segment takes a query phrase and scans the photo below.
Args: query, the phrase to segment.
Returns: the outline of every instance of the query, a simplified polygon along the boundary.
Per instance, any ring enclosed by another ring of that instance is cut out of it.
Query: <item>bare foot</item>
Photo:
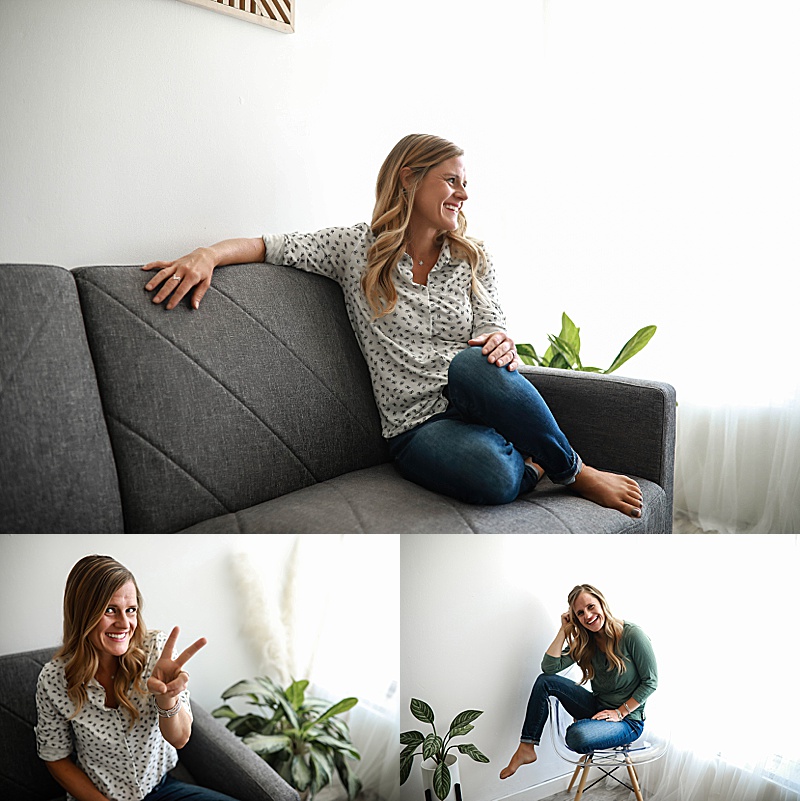
[[[578,494],[604,507],[615,509],[629,516],[640,517],[643,503],[642,491],[637,482],[632,479],[622,475],[600,471],[585,464],[571,486]]]
[[[531,457],[525,458],[525,464],[529,465],[534,468],[537,474],[537,479],[541,479],[544,474],[544,470],[539,464],[535,463]]]
[[[531,743],[521,743],[512,757],[507,767],[503,769],[499,775],[501,779],[505,779],[513,775],[519,767],[527,764],[531,764],[537,760],[537,756],[535,752],[535,746]]]

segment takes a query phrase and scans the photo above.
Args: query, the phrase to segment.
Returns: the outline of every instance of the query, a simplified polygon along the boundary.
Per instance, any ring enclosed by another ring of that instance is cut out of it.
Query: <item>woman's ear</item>
[[[413,172],[412,168],[408,167],[403,167],[400,171],[400,180],[402,185],[404,189],[409,190],[412,181]]]

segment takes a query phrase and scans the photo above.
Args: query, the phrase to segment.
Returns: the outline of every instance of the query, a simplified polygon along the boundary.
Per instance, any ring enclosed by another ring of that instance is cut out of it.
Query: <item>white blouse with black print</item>
[[[447,239],[425,285],[414,283],[412,275],[413,262],[406,253],[399,262],[394,278],[398,296],[395,311],[376,320],[360,284],[367,262],[367,253],[375,238],[368,224],[362,223],[349,228],[330,228],[307,234],[265,234],[266,262],[294,267],[333,278],[342,288],[350,321],[370,371],[374,395],[381,417],[383,437],[389,438],[409,430],[448,407],[443,393],[450,361],[472,339],[482,334],[506,330],[505,319],[498,301],[492,259],[486,254],[488,270],[481,279],[486,301],[471,292],[471,268],[465,259],[452,257]]]
[[[84,771],[98,790],[114,801],[141,801],[155,788],[169,770],[176,766],[178,759],[176,749],[162,737],[151,693],[130,691],[129,698],[141,715],[130,729],[130,713],[122,707],[106,708],[106,691],[94,677],[86,686],[88,698],[80,712],[71,719],[77,705],[68,697],[63,658],[47,662],[39,675],[36,694],[38,720],[35,729],[38,754],[41,759],[50,762],[66,758],[75,752],[77,765]],[[152,631],[147,634],[144,644],[147,660],[140,684],[145,687],[168,637],[164,632]],[[182,702],[190,714],[189,691],[181,694]]]

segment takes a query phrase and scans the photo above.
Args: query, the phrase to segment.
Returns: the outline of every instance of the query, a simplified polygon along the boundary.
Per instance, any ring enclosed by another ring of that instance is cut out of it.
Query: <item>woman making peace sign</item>
[[[94,555],[82,558],[71,570],[65,587],[63,644],[52,660],[43,667],[38,680],[36,698],[38,718],[36,733],[38,753],[57,782],[67,791],[67,798],[79,801],[233,801],[228,796],[176,781],[167,774],[177,763],[176,749],[182,748],[190,738],[192,723],[185,663],[207,643],[202,637],[176,657],[174,651],[180,629],[174,627],[168,638],[163,632],[148,632],[141,616],[142,599],[133,574],[111,557]]]

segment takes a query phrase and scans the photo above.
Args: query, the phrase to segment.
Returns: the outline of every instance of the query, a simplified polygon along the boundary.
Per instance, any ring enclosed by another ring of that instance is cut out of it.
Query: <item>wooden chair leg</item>
[[[583,772],[576,796],[574,801],[580,801],[587,781],[589,769],[591,767],[592,759],[592,755],[590,754],[586,756],[583,765]]]
[[[577,777],[582,768],[586,758],[585,754],[579,763],[576,767],[571,780],[567,789],[569,791],[571,791]]]
[[[629,775],[631,782],[637,801],[643,801],[643,799],[635,767],[631,762],[629,757],[626,757],[626,762]]]

